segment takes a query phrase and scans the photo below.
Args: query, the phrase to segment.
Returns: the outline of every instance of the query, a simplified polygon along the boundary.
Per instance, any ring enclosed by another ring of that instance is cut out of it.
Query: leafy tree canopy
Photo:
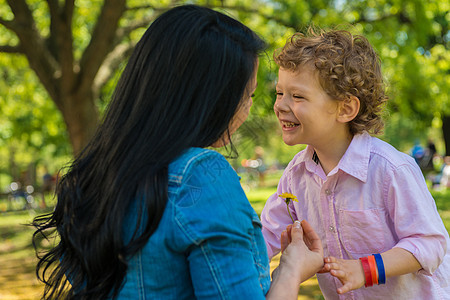
[[[71,156],[71,150],[79,151],[92,134],[108,102],[116,81],[131,49],[154,18],[170,7],[189,1],[113,0],[96,1],[82,0],[0,0],[0,66],[1,70],[0,93],[0,110],[4,118],[0,118],[0,172],[10,175],[36,161],[56,169]],[[197,0],[192,2],[223,11],[239,19],[260,34],[270,45],[266,55],[260,59],[259,84],[252,113],[235,138],[242,157],[251,157],[256,144],[265,147],[268,156],[285,164],[299,148],[283,146],[278,134],[278,127],[272,111],[277,68],[272,59],[272,52],[283,45],[288,37],[296,31],[303,31],[310,23],[325,28],[342,28],[367,36],[380,55],[389,90],[390,100],[388,107],[386,134],[382,137],[402,150],[408,149],[416,138],[426,139],[429,134],[438,141],[438,147],[443,153],[446,130],[441,131],[442,121],[450,115],[449,94],[450,79],[449,28],[449,3],[435,0],[299,0]]]

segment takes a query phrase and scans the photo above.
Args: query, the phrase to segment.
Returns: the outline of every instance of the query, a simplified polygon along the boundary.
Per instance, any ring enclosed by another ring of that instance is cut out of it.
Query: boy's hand
[[[352,290],[358,289],[365,285],[365,280],[364,272],[360,260],[350,260],[338,259],[334,257],[325,257],[325,264],[321,272],[330,272],[331,275],[339,279],[343,285],[343,286],[337,289],[337,294],[343,294]]]

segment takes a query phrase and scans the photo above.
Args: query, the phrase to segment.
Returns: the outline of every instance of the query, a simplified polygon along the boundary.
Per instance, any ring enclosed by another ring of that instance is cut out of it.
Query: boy
[[[286,202],[278,196],[283,193],[290,193],[298,198],[298,202],[292,202],[287,205],[295,219],[306,219],[318,233],[324,246],[325,264],[323,270],[317,276],[323,295],[328,299],[450,299],[450,274],[449,237],[436,208],[435,203],[428,190],[420,169],[411,157],[398,151],[383,141],[369,135],[379,133],[383,127],[381,117],[382,105],[387,101],[378,57],[366,38],[353,35],[346,31],[333,31],[317,33],[310,29],[307,36],[296,33],[279,52],[274,54],[275,61],[280,66],[278,83],[276,89],[277,97],[274,108],[282,129],[284,142],[289,145],[307,144],[307,148],[297,154],[289,164],[280,180],[277,192],[269,198],[261,215],[264,235],[270,258],[280,251],[280,236],[287,225],[293,223],[286,209]]]

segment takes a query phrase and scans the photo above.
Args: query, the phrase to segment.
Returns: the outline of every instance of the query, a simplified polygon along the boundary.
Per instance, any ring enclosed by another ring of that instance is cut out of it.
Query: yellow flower
[[[286,202],[289,198],[289,202],[291,200],[298,202],[297,197],[295,195],[288,193],[283,193],[279,195],[279,197],[285,199]]]
[[[292,221],[293,222],[294,222],[293,218],[289,209],[289,205],[292,199],[292,201],[294,201],[298,202],[297,197],[295,195],[288,193],[283,193],[278,196],[283,199],[284,199],[285,203],[286,203],[288,212],[290,217]]]

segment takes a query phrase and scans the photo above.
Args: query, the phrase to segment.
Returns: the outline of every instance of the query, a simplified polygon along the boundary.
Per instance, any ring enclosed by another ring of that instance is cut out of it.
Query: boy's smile
[[[282,125],[282,128],[285,130],[291,130],[299,126],[301,124],[299,124],[292,122],[281,120],[280,121]]]

